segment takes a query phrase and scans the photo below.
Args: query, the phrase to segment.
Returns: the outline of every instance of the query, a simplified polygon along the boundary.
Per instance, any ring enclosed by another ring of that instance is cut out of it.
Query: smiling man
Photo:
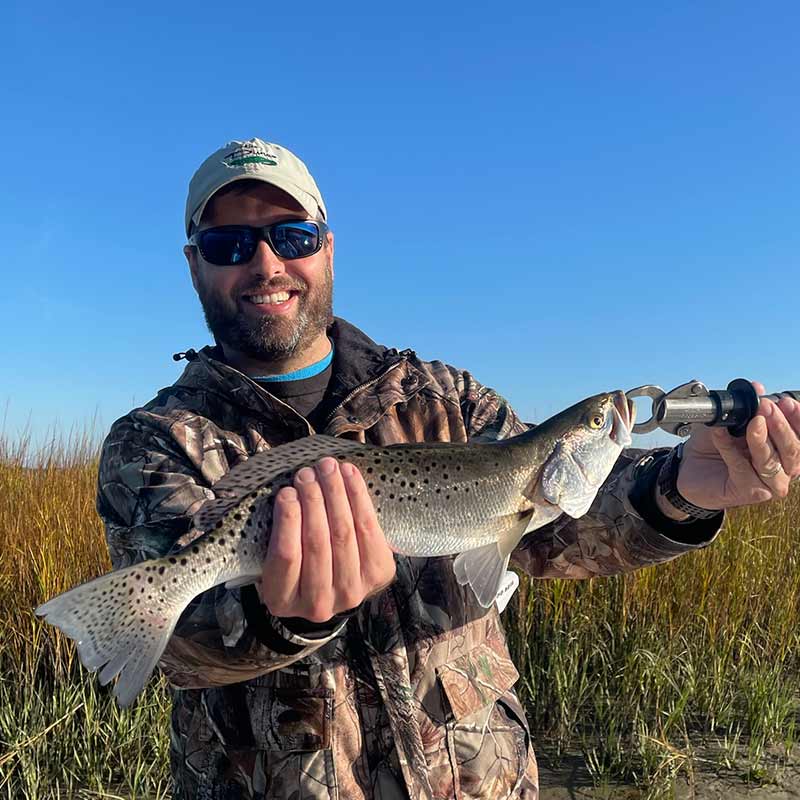
[[[177,798],[503,798],[538,798],[538,777],[527,724],[513,687],[518,675],[508,655],[498,608],[484,609],[454,577],[451,558],[421,559],[391,554],[360,474],[352,465],[327,458],[296,473],[293,486],[280,490],[260,587],[216,588],[196,598],[182,617],[160,663],[173,688],[171,764]],[[320,191],[303,163],[284,147],[254,139],[228,144],[204,161],[191,180],[186,209],[187,261],[215,346],[185,352],[189,365],[175,384],[115,423],[105,443],[100,464],[98,504],[115,568],[177,550],[197,536],[191,518],[214,493],[214,485],[229,469],[261,451],[317,432],[377,444],[504,438],[528,429],[502,397],[463,370],[383,346],[332,313],[334,239]],[[763,402],[744,439],[734,441],[725,430],[699,429],[681,449],[625,450],[584,518],[563,517],[524,537],[511,557],[516,567],[537,578],[610,575],[666,561],[710,544],[719,530],[725,508],[786,496],[790,479],[800,474],[800,412],[793,400]]]

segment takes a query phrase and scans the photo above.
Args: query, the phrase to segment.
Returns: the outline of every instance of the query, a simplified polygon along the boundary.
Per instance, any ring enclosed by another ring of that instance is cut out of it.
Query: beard
[[[332,307],[332,275],[330,259],[326,259],[323,279],[316,288],[309,291],[308,284],[299,277],[290,278],[285,275],[268,284],[258,283],[240,290],[236,299],[224,297],[200,281],[197,290],[208,328],[218,343],[223,343],[251,358],[266,362],[283,359],[301,353],[319,337],[333,320]],[[297,310],[293,318],[265,316],[257,317],[246,314],[240,306],[248,301],[241,296],[246,293],[267,294],[282,290],[297,290]]]

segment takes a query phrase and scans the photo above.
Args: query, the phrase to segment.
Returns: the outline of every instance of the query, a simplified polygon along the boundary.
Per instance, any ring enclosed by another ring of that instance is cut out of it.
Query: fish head
[[[623,448],[632,443],[631,433],[635,417],[635,407],[620,390],[593,396],[565,410],[542,425],[548,427],[553,447],[539,475],[539,495],[571,516],[578,517],[586,513],[598,491],[610,473]]]

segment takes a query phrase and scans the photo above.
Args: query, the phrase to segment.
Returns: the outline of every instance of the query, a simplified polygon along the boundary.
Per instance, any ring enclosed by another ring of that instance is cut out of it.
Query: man
[[[327,458],[295,475],[294,487],[280,490],[261,587],[217,588],[196,598],[182,617],[160,663],[174,690],[171,738],[172,770],[177,798],[537,798],[537,772],[524,712],[512,689],[516,678],[496,608],[483,609],[453,575],[452,560],[394,557],[387,545],[359,471]],[[190,520],[226,471],[259,451],[318,432],[378,444],[508,437],[527,429],[500,395],[483,386],[465,371],[376,344],[349,323],[331,316],[334,243],[320,191],[303,163],[283,147],[256,139],[228,144],[201,164],[190,184],[185,217],[188,267],[216,345],[183,354],[190,363],[176,383],[114,424],[102,450],[98,502],[115,568],[179,548],[197,536]],[[725,508],[786,496],[790,477],[800,475],[800,412],[795,402],[763,403],[744,440],[733,440],[726,431],[701,428],[679,450],[625,450],[586,516],[578,520],[563,517],[523,538],[513,555],[515,566],[535,577],[585,577],[618,573],[662,562],[710,544],[720,527]]]

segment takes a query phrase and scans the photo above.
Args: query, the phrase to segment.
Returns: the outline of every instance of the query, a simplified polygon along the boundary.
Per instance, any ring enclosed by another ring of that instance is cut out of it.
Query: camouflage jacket
[[[524,712],[512,688],[519,675],[509,656],[498,610],[480,608],[470,591],[456,583],[450,558],[398,558],[396,580],[386,591],[364,603],[353,616],[301,633],[289,621],[271,618],[252,587],[228,590],[220,586],[195,598],[182,617],[160,664],[172,687],[171,764],[177,798],[378,798],[382,800],[450,798],[538,798],[537,769]],[[100,461],[98,504],[115,568],[180,548],[197,535],[189,520],[227,471],[256,452],[314,433],[307,420],[240,372],[223,363],[215,347],[187,353],[189,363],[179,381],[112,425]],[[472,437],[504,438],[527,429],[502,397],[463,371],[378,345],[348,323],[337,319],[329,332],[335,342],[330,411],[320,432],[377,444],[423,441],[464,441]],[[579,578],[623,572],[662,562],[711,542],[723,517],[679,526],[651,509],[640,514],[630,500],[645,473],[666,451],[625,450],[587,515],[578,520],[563,517],[524,537],[514,554],[514,566],[536,578]]]

